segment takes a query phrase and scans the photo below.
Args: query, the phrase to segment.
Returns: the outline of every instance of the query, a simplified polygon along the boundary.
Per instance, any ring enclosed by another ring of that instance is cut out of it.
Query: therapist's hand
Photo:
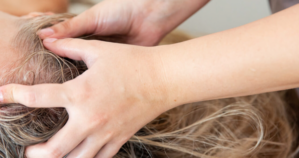
[[[42,39],[48,37],[61,39],[62,38],[77,37],[90,34],[102,36],[115,36],[122,39],[122,42],[130,44],[149,46],[156,45],[168,33],[184,21],[208,2],[210,0],[105,0],[87,11],[70,20],[56,25],[50,28],[41,31],[39,34]]]
[[[46,39],[43,44],[50,50],[63,57],[67,57],[76,60],[82,60],[88,65],[88,70],[80,76],[75,79],[62,84],[51,84],[30,86],[14,85],[8,85],[0,88],[4,99],[2,102],[7,103],[16,102],[34,108],[65,107],[69,115],[69,119],[66,125],[46,143],[31,146],[26,149],[26,154],[28,158],[60,158],[69,153],[69,157],[87,157],[108,158],[114,156],[125,142],[126,142],[141,128],[160,114],[166,111],[164,105],[168,104],[166,90],[163,82],[167,80],[160,70],[163,69],[160,64],[161,61],[152,48],[110,43],[98,41],[88,41],[76,39],[67,39],[52,41],[56,39]]]

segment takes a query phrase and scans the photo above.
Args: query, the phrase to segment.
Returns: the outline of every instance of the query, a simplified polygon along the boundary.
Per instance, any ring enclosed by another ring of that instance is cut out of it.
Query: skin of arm
[[[62,13],[67,11],[68,5],[68,0],[1,0],[0,3],[0,10],[14,15],[19,16],[26,15],[32,12],[47,12]]]
[[[243,26],[217,33],[178,44],[167,46],[161,46],[154,48],[158,50],[157,56],[161,61],[161,65],[165,78],[164,84],[167,89],[170,106],[166,109],[170,109],[176,106],[192,102],[222,98],[242,96],[299,87],[299,4],[286,10],[265,18],[248,24]]]
[[[141,4],[144,6],[152,6],[150,7],[143,7],[146,8],[143,12],[144,16],[150,15],[147,20],[152,23],[153,27],[157,26],[161,28],[160,32],[163,34],[163,37],[170,32],[187,19],[207,4],[210,0],[201,0],[197,1],[191,0],[174,0],[170,1],[156,1],[155,0],[154,5],[152,5],[153,1],[145,1],[146,3]]]

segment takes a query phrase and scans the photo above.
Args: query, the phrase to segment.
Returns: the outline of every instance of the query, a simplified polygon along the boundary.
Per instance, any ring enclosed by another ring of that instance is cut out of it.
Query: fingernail
[[[2,91],[0,89],[0,104],[4,102],[4,99]]]
[[[50,28],[48,28],[40,30],[38,34],[42,37],[45,37],[43,38],[48,37],[54,34],[54,30]]]
[[[56,41],[58,39],[54,38],[47,38],[43,41],[46,43],[52,43]]]

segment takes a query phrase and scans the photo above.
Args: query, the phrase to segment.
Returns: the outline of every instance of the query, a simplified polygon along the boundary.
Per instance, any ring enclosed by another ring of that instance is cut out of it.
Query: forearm
[[[133,4],[139,3],[143,3],[139,6],[143,8],[143,13],[140,13],[146,16],[146,20],[153,21],[151,22],[155,25],[152,27],[160,27],[162,30],[163,34],[167,34],[168,33],[179,25],[199,10],[209,2],[211,0],[165,0],[163,1],[159,0],[154,0],[140,1],[132,0],[136,2]]]
[[[178,105],[193,102],[221,98],[241,96],[291,88],[299,87],[299,4],[287,10],[252,23],[236,28],[171,46],[162,46],[155,48],[161,53],[158,53],[161,60],[161,67],[163,67],[164,83],[169,93],[168,99],[170,103],[168,109]]]

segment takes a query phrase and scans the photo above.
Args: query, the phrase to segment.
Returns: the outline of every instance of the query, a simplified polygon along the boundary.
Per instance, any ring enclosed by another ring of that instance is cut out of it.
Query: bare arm
[[[155,48],[160,51],[159,55],[163,65],[165,74],[165,83],[167,90],[172,95],[168,97],[171,105],[168,109],[181,104],[198,101],[220,98],[233,97],[253,94],[299,87],[299,4],[293,7],[281,12],[255,22],[240,27],[210,35],[175,45],[167,46],[163,46]]]

